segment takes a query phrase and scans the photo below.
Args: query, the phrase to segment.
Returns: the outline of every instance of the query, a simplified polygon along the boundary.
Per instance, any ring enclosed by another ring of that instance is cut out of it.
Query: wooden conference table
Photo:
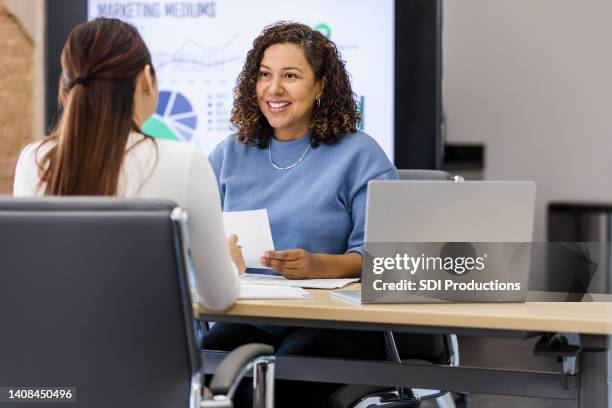
[[[574,359],[568,359],[566,372],[519,370],[508,370],[484,367],[453,367],[423,364],[401,364],[386,362],[297,357],[277,357],[276,378],[310,381],[442,389],[465,392],[512,395],[576,400],[579,407],[612,407],[612,385],[608,384],[608,378],[612,377],[612,362],[610,350],[612,329],[612,302],[608,296],[597,302],[536,302],[518,303],[363,305],[332,297],[330,290],[308,290],[315,298],[307,300],[241,300],[229,310],[222,312],[210,311],[200,305],[195,305],[195,313],[201,320],[227,322],[344,329],[428,333],[452,333],[464,335],[497,336],[525,338],[556,332],[579,334],[581,349],[573,366]],[[225,353],[213,351],[204,351],[206,371],[212,373]],[[357,289],[357,284],[346,289]]]

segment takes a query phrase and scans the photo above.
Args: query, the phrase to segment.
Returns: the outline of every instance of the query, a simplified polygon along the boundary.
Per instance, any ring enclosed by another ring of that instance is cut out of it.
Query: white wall
[[[546,239],[546,206],[549,201],[612,201],[612,0],[444,0],[444,100],[447,122],[447,141],[457,143],[485,143],[485,179],[520,179],[536,181],[538,189],[534,240]]]

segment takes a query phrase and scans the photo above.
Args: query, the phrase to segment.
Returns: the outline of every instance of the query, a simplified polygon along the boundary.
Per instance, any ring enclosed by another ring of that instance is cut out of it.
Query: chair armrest
[[[273,354],[274,348],[268,345],[255,343],[242,346],[234,350],[223,359],[216,372],[211,382],[209,387],[213,395],[227,395],[233,384],[240,376],[243,371],[252,360],[260,356]]]

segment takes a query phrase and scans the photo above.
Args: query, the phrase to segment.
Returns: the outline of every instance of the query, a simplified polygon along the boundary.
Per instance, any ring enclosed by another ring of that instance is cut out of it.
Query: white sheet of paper
[[[260,259],[266,251],[274,250],[274,246],[269,221],[267,209],[260,209],[249,211],[223,212],[223,217],[226,236],[233,234],[237,235],[239,239],[238,243],[242,248],[243,255],[245,259],[246,266],[250,268],[268,268],[260,263]]]
[[[294,299],[298,300],[311,299],[313,296],[303,289],[295,287],[277,285],[247,284],[242,283],[241,286],[240,299]]]
[[[249,273],[241,275],[241,283],[255,284],[276,285],[297,287],[306,288],[329,289],[334,289],[341,288],[351,283],[359,281],[359,278],[349,279],[312,279],[296,280],[288,279],[282,276],[274,275],[254,274]]]
[[[345,301],[356,304],[361,304],[361,291],[359,290],[344,290],[340,291],[333,291],[330,296]]]

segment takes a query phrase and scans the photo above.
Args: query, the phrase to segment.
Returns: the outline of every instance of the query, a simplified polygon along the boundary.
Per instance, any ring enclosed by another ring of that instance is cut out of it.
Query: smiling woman
[[[296,135],[303,135],[308,131],[315,101],[318,100],[319,105],[323,87],[321,80],[317,81],[300,46],[289,43],[271,45],[265,52],[260,65],[259,75],[256,86],[256,93],[259,108],[266,118],[269,124],[274,130],[274,137],[278,140],[294,140]]]
[[[236,85],[232,122],[238,132],[225,140],[209,155],[220,185],[224,211],[233,211],[267,208],[276,250],[262,254],[262,264],[288,278],[338,278],[359,276],[360,270],[367,182],[372,179],[397,179],[397,172],[373,138],[356,130],[360,117],[345,67],[336,46],[321,33],[301,24],[279,23],[266,28],[254,42]],[[326,183],[312,183],[325,172]]]
[[[231,121],[238,130],[237,136],[241,142],[256,145],[261,148],[267,147],[271,137],[278,138],[276,122],[266,109],[265,102],[276,102],[285,103],[299,102],[301,108],[285,120],[300,120],[305,127],[294,130],[298,132],[288,138],[294,139],[310,131],[311,144],[316,148],[321,142],[332,144],[339,140],[343,135],[355,133],[360,120],[360,116],[351,86],[348,72],[335,45],[319,32],[301,24],[279,23],[266,28],[254,42],[253,47],[248,53],[244,67],[238,79]],[[293,102],[291,98],[300,99]],[[276,104],[277,109],[283,105]]]
[[[303,24],[279,23],[266,28],[254,42],[236,85],[232,121],[237,132],[218,145],[209,158],[219,182],[224,212],[267,208],[275,249],[262,254],[261,263],[277,273],[291,279],[356,277],[360,275],[364,229],[367,183],[373,179],[397,179],[397,171],[373,138],[356,130],[360,119],[348,74],[336,46],[321,33]],[[382,337],[376,333],[335,330],[321,330],[217,323],[204,339],[203,348],[230,350],[246,342],[255,341],[274,345],[278,354],[289,354],[367,359],[385,359]],[[282,407],[319,407],[336,386],[332,384],[308,384],[296,382],[278,382],[275,404]],[[247,401],[250,387],[244,387],[244,394]],[[251,406],[243,401],[236,406]]]

